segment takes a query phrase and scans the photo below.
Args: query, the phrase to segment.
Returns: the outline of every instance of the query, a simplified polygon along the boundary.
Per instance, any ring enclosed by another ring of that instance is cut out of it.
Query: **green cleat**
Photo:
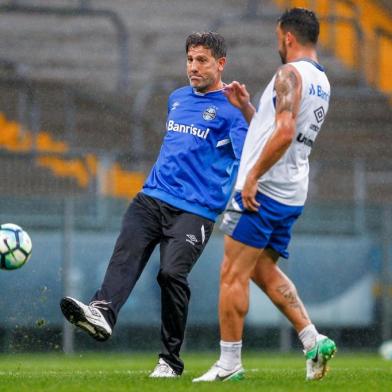
[[[335,342],[327,337],[323,335],[319,335],[319,336],[314,347],[306,352],[305,351],[306,361],[306,380],[318,380],[322,379],[328,370],[327,365],[328,361],[332,359],[337,350]]]

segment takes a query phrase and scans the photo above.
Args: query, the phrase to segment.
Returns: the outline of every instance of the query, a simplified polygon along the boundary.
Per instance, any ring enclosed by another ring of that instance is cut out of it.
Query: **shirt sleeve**
[[[234,153],[236,158],[239,159],[241,158],[242,151],[249,125],[239,110],[235,114],[231,127],[230,132],[230,137]]]
[[[167,105],[167,116],[169,113],[172,105],[171,100],[172,102],[172,94],[170,94],[169,98],[168,96]]]

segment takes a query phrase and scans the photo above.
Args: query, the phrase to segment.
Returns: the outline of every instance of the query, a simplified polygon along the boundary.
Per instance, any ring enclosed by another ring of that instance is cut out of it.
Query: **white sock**
[[[317,330],[313,324],[310,324],[301,331],[300,331],[298,335],[306,351],[310,350],[316,343],[319,334]]]
[[[241,364],[241,356],[242,340],[238,342],[227,342],[220,340],[221,353],[220,358],[217,364],[224,369],[230,370]]]

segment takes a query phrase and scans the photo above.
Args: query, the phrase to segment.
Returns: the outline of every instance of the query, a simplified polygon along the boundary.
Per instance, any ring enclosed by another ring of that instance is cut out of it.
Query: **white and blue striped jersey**
[[[308,189],[309,165],[308,159],[313,145],[323,123],[329,107],[330,91],[330,84],[322,66],[310,60],[303,59],[289,63],[296,68],[302,77],[302,93],[300,107],[296,122],[296,132],[292,143],[281,159],[264,174],[258,181],[258,188],[260,192],[285,205],[301,206],[305,203]],[[241,191],[243,187],[248,173],[255,164],[266,143],[275,129],[275,112],[276,94],[274,87],[276,74],[265,90],[260,100],[257,111],[252,119],[246,139],[241,160],[237,181],[235,187],[236,191]]]
[[[223,211],[227,203],[238,172],[239,161],[248,126],[240,111],[231,105],[221,90],[202,94],[195,92],[191,86],[187,86],[174,91],[170,96],[168,102],[168,114],[166,124],[166,132],[158,158],[145,183],[142,192],[183,210],[213,220]]]

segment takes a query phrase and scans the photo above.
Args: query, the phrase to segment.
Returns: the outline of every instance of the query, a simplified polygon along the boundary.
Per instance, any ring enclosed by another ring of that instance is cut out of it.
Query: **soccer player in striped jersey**
[[[208,242],[216,218],[224,209],[228,201],[238,170],[239,161],[248,125],[239,109],[230,104],[223,91],[222,75],[226,62],[226,45],[223,37],[216,33],[192,33],[186,40],[187,74],[191,85],[175,90],[169,97],[165,135],[159,155],[141,191],[131,203],[124,217],[121,231],[116,243],[102,286],[87,305],[76,299],[69,297],[62,298],[61,308],[64,315],[69,321],[85,331],[97,340],[103,341],[110,338],[121,308],[128,298],[156,246],[160,244],[160,267],[157,279],[161,289],[161,335],[162,347],[157,365],[150,377],[176,377],[182,374],[184,367],[180,354],[187,319],[190,290],[187,277]]]
[[[328,110],[330,93],[330,84],[322,66],[318,62],[316,48],[319,32],[319,23],[314,13],[306,9],[294,8],[284,13],[278,21],[276,30],[280,54],[283,65],[279,68],[262,95],[257,110],[250,104],[249,95],[244,85],[234,82],[226,88],[226,94],[233,105],[239,108],[250,123],[241,160],[238,177],[235,187],[236,191],[226,211],[221,227],[225,233],[225,248],[221,274],[219,314],[221,337],[221,357],[208,371],[194,382],[236,379],[242,378],[244,371],[241,361],[241,354],[243,325],[249,302],[249,284],[250,278],[261,288],[292,324],[303,343],[307,366],[306,379],[311,380],[321,379],[325,375],[327,363],[336,352],[336,345],[331,339],[319,333],[311,321],[293,283],[278,267],[278,257],[288,258],[287,248],[290,240],[292,226],[301,213],[307,196],[309,163],[308,158]]]

